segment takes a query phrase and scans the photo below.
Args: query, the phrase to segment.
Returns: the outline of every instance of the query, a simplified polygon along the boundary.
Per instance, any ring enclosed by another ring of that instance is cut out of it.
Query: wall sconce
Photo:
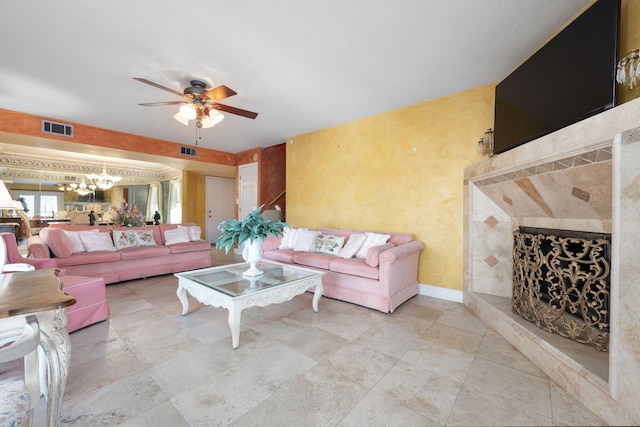
[[[620,60],[617,65],[616,80],[618,84],[625,84],[629,83],[629,89],[633,89],[640,80],[640,49],[636,49],[627,53],[627,55]]]
[[[483,138],[478,141],[477,149],[479,153],[488,154],[490,157],[493,156],[494,142],[493,137],[494,133],[493,129],[489,128],[484,134]]]

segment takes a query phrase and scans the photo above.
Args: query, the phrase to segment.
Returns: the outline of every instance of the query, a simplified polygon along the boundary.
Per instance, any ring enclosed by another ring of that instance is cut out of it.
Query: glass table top
[[[193,271],[188,273],[178,273],[177,276],[186,278],[203,285],[228,295],[233,296],[239,296],[280,285],[297,280],[317,275],[317,272],[313,271],[285,265],[274,264],[266,262],[259,262],[256,267],[264,272],[263,274],[255,277],[243,276],[243,272],[249,268],[249,264],[246,263]]]

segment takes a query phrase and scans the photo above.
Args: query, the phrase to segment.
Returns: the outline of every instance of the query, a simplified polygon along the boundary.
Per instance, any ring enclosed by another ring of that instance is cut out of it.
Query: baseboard
[[[421,295],[437,298],[454,302],[463,303],[463,292],[461,291],[445,288],[424,284],[419,284],[418,294]]]

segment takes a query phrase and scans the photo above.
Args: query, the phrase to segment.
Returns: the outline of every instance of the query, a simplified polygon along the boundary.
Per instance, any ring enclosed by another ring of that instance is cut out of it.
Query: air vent
[[[42,120],[42,132],[52,134],[64,136],[73,138],[73,126],[71,125]]]
[[[180,149],[180,154],[183,155],[189,156],[196,157],[196,148],[190,147],[181,146]]]

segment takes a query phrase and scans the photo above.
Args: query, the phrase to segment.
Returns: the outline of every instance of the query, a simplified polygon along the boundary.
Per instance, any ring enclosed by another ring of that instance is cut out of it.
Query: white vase
[[[262,260],[263,248],[263,241],[259,239],[256,239],[252,242],[248,239],[244,244],[244,248],[242,254],[244,260],[250,264],[250,268],[242,273],[247,276],[257,276],[263,274],[263,271],[259,270],[255,265]]]

